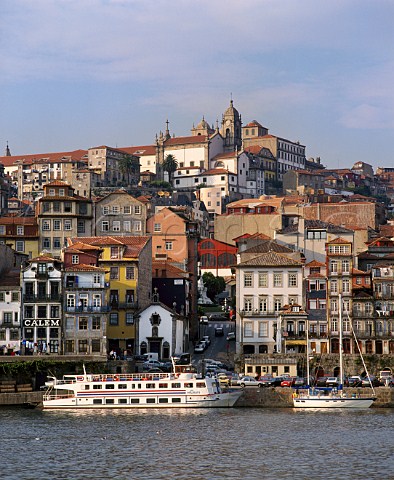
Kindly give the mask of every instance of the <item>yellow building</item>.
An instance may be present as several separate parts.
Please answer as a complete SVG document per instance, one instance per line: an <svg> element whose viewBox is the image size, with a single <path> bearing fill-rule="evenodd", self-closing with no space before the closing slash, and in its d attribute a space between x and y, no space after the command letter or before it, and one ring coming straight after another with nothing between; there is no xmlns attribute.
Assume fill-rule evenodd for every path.
<svg viewBox="0 0 394 480"><path fill-rule="evenodd" d="M27 254L31 260L31 258L36 258L39 254L39 243L38 226L36 217L0 217L0 242L9 246L17 252Z"/></svg>
<svg viewBox="0 0 394 480"><path fill-rule="evenodd" d="M79 237L69 240L70 244L80 242L101 247L103 251L99 260L99 266L105 268L106 274L106 283L109 287L107 302L110 309L108 317L107 335L109 351L114 350L119 355L123 355L126 350L129 355L135 353L136 328L135 317L136 312L150 304L151 300L152 266L152 255L151 238L146 236L112 237Z"/></svg>

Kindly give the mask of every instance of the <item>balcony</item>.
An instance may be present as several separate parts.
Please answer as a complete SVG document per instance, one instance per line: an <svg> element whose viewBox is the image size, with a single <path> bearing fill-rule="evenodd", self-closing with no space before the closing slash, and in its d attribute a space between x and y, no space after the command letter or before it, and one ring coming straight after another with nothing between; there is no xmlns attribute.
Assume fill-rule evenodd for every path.
<svg viewBox="0 0 394 480"><path fill-rule="evenodd" d="M256 309L256 310L247 311L243 310L240 313L241 317L275 317L279 315L279 312L274 310L270 310L262 311Z"/></svg>
<svg viewBox="0 0 394 480"><path fill-rule="evenodd" d="M62 301L62 297L60 294L42 295L35 295L25 294L24 296L23 294L23 299L24 303L49 303L54 302L59 303Z"/></svg>
<svg viewBox="0 0 394 480"><path fill-rule="evenodd" d="M102 289L106 288L104 283L100 284L101 283L88 282L68 281L66 281L66 289Z"/></svg>
<svg viewBox="0 0 394 480"><path fill-rule="evenodd" d="M111 311L111 307L106 305L104 306L66 306L64 310L68 313L106 313Z"/></svg>
<svg viewBox="0 0 394 480"><path fill-rule="evenodd" d="M138 307L138 302L126 302L122 303L117 303L115 307L114 304L112 304L113 308L122 309L137 309Z"/></svg>

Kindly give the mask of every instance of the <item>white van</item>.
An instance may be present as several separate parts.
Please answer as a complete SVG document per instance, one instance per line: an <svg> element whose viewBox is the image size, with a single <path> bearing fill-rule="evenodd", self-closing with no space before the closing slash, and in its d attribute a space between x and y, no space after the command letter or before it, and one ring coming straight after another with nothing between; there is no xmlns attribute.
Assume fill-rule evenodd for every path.
<svg viewBox="0 0 394 480"><path fill-rule="evenodd" d="M143 355L143 356L145 359L144 361L154 360L158 361L159 359L159 354L157 353L152 352L148 352Z"/></svg>

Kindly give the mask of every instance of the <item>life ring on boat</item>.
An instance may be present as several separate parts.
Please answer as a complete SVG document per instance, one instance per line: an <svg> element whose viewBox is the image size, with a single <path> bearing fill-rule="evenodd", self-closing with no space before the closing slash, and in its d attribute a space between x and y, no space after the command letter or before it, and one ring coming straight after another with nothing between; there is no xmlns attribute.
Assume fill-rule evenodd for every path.
<svg viewBox="0 0 394 480"><path fill-rule="evenodd" d="M78 381L83 381L84 379L84 377L82 376L77 376L76 379Z"/></svg>
<svg viewBox="0 0 394 480"><path fill-rule="evenodd" d="M120 378L119 375L114 375L114 381L119 381Z"/></svg>

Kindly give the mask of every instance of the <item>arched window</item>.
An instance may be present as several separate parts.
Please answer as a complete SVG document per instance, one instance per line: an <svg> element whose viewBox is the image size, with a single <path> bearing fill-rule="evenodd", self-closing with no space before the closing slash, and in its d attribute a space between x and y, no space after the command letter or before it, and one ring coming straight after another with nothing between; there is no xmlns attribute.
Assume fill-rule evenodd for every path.
<svg viewBox="0 0 394 480"><path fill-rule="evenodd" d="M236 256L232 254L228 253L222 253L224 254L220 254L218 258L218 266L221 267L228 267L236 264Z"/></svg>
<svg viewBox="0 0 394 480"><path fill-rule="evenodd" d="M167 359L170 358L170 345L166 340L163 344L163 358Z"/></svg>
<svg viewBox="0 0 394 480"><path fill-rule="evenodd" d="M339 352L339 340L335 338L331 340L331 353L335 353L338 354Z"/></svg>
<svg viewBox="0 0 394 480"><path fill-rule="evenodd" d="M214 243L208 240L203 242L202 242L200 246L200 249L214 249L215 247Z"/></svg>
<svg viewBox="0 0 394 480"><path fill-rule="evenodd" d="M140 355L143 355L147 353L147 343L145 342L141 342L140 347Z"/></svg>
<svg viewBox="0 0 394 480"><path fill-rule="evenodd" d="M210 253L206 253L201 255L201 267L209 268L216 267L216 256Z"/></svg>

